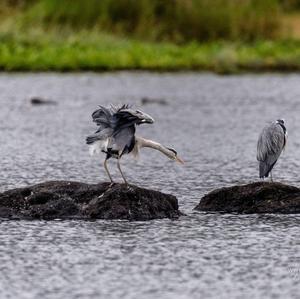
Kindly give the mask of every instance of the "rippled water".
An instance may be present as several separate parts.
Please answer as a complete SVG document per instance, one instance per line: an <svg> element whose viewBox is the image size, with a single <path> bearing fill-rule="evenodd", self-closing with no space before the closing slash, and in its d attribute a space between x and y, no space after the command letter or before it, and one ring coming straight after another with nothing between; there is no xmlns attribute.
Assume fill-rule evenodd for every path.
<svg viewBox="0 0 300 299"><path fill-rule="evenodd" d="M89 116L98 104L125 103L135 104L155 118L156 124L138 127L137 134L175 148L186 162L184 167L169 161L159 153L144 149L138 162L127 156L122 163L130 183L171 193L178 197L181 210L187 214L178 221L163 220L146 222L97 221L93 222L71 221L0 222L0 298L201 298L300 298L300 250L299 233L300 215L227 215L199 213L191 211L205 193L217 187L257 181L256 144L258 133L267 121L285 117L289 135L288 145L273 173L275 179L299 186L300 146L300 75L249 75L224 77L208 74L156 74L123 72L108 74L0 74L0 90L1 168L0 191L46 180L69 179L93 183L106 179L101 163L102 157L89 157L84 140L86 135L96 130ZM58 101L58 105L32 106L29 101L30 96L40 96ZM152 98L165 98L169 105L154 104L140 107L140 99L145 96ZM114 177L120 180L114 160L109 165Z"/></svg>

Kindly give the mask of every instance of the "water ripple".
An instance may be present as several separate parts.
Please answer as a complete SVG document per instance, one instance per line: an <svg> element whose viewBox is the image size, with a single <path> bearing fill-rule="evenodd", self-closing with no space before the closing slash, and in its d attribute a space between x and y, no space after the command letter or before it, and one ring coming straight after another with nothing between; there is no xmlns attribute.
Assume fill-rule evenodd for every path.
<svg viewBox="0 0 300 299"><path fill-rule="evenodd" d="M102 157L89 157L84 141L86 135L95 130L90 118L91 112L100 104L123 102L139 104L142 97L165 98L170 105L148 105L143 108L157 120L153 126L138 126L138 134L174 147L186 162L184 167L175 164L156 152L145 150L138 161L126 157L122 163L129 182L177 195L181 208L187 215L177 221L161 220L147 222L101 221L90 222L76 221L31 222L21 221L0 221L0 298L214 298L299 298L300 267L299 215L226 215L192 212L193 208L204 194L218 187L257 181L257 165L255 159L256 142L258 133L267 121L284 117L289 131L288 147L275 169L274 177L278 180L297 185L299 181L298 171L300 165L299 144L300 136L298 111L300 94L299 75L249 75L228 77L193 73L181 74L129 73L123 72L111 74L4 74L0 75L1 105L0 113L2 172L0 183L1 191L18 186L32 184L47 180L69 179L90 182L97 182L106 178L102 166ZM28 100L33 95L55 100L59 105L32 107ZM114 160L109 165L114 177L120 179Z"/></svg>

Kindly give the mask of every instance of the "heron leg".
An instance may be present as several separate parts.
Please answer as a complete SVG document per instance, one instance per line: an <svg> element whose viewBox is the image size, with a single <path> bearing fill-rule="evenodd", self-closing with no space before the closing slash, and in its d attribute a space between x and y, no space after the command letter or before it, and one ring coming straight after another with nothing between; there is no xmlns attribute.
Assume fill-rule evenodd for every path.
<svg viewBox="0 0 300 299"><path fill-rule="evenodd" d="M110 174L107 166L107 162L108 158L106 158L104 162L104 167L107 174L111 182L112 184L113 182L113 180Z"/></svg>
<svg viewBox="0 0 300 299"><path fill-rule="evenodd" d="M124 175L121 169L120 164L120 160L118 157L117 161L117 165L119 170L126 185L128 185L127 180L126 180Z"/></svg>
<svg viewBox="0 0 300 299"><path fill-rule="evenodd" d="M271 182L273 182L272 171L270 172Z"/></svg>

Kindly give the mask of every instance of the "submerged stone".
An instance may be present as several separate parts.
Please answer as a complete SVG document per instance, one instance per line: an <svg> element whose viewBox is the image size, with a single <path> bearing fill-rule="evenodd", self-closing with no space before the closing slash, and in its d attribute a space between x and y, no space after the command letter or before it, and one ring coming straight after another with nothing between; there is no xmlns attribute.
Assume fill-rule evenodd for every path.
<svg viewBox="0 0 300 299"><path fill-rule="evenodd" d="M60 181L50 181L44 183L22 188L13 189L0 194L0 218L13 219L43 219L47 220L60 219L114 219L137 220L147 220L164 218L177 219L181 214L178 208L178 201L175 196L152 190L142 188L132 185L128 186L116 183L110 187L110 183L88 184L78 182Z"/></svg>
<svg viewBox="0 0 300 299"><path fill-rule="evenodd" d="M202 211L234 213L243 213L247 214L256 213L283 213L285 214L300 213L300 189L296 187L274 182L257 182L251 184L221 188L213 191L204 196L200 201L200 202L195 208L195 210Z"/></svg>
<svg viewBox="0 0 300 299"><path fill-rule="evenodd" d="M56 105L57 103L57 102L52 100L40 98L41 97L34 97L30 99L31 104L34 105Z"/></svg>

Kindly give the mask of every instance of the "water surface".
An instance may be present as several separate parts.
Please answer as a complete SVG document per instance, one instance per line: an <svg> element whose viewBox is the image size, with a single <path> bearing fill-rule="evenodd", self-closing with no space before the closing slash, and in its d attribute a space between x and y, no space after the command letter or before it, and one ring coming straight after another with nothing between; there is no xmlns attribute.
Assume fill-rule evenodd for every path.
<svg viewBox="0 0 300 299"><path fill-rule="evenodd" d="M102 166L103 157L89 157L84 140L86 135L96 130L90 116L98 104L119 103L132 103L155 118L155 124L137 127L137 135L153 139L174 148L186 162L184 167L149 149L144 150L137 161L127 156L121 163L130 183L174 194L178 197L181 210L187 214L178 221L160 220L147 222L99 221L92 222L76 221L31 222L21 221L0 221L0 298L201 298L300 298L300 250L299 233L300 215L227 215L199 213L192 210L204 194L218 187L257 181L256 143L258 134L267 121L285 117L289 135L288 146L275 168L273 176L277 180L299 186L300 146L300 75L249 75L224 77L209 74L185 73L179 74L131 73L122 72L109 74L0 74L0 91L1 166L0 191L48 180L75 180L93 183L106 179ZM28 99L33 96L39 96L57 101L58 105L32 106ZM141 97L165 98L169 105L140 105ZM121 180L113 160L109 166L115 179Z"/></svg>

